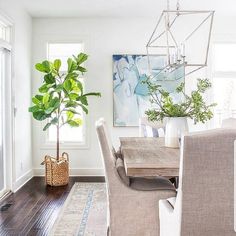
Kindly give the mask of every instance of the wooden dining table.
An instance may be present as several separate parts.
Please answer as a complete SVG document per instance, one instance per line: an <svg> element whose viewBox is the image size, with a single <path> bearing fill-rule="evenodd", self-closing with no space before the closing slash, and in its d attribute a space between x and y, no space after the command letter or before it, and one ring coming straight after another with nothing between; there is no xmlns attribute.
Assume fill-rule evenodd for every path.
<svg viewBox="0 0 236 236"><path fill-rule="evenodd" d="M135 137L120 137L121 151L124 159L124 163L127 176L134 177L151 177L159 175L159 176L172 177L178 177L179 173L180 152L180 148L171 148L165 147L164 142L164 138L157 138Z"/></svg>

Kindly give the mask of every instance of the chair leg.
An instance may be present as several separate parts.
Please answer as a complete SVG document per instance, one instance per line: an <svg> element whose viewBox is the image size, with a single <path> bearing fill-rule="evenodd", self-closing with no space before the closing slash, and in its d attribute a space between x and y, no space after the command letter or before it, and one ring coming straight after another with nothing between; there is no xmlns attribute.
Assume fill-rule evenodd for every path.
<svg viewBox="0 0 236 236"><path fill-rule="evenodd" d="M177 190L179 183L179 177L177 176L178 177L173 177L169 179L171 182L171 184L172 182Z"/></svg>
<svg viewBox="0 0 236 236"><path fill-rule="evenodd" d="M179 177L177 177L179 176L175 177L174 185L176 189L178 189L179 183Z"/></svg>

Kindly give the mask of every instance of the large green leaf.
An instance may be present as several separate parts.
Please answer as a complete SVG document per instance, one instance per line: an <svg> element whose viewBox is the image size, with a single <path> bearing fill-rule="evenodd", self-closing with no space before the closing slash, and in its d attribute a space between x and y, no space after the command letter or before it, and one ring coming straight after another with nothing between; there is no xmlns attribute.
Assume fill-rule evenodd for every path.
<svg viewBox="0 0 236 236"><path fill-rule="evenodd" d="M50 96L47 92L43 97L43 100L42 101L45 106L48 102L50 97Z"/></svg>
<svg viewBox="0 0 236 236"><path fill-rule="evenodd" d="M46 119L47 117L47 116L43 110L38 110L40 111L33 112L33 117L37 120L41 121Z"/></svg>
<svg viewBox="0 0 236 236"><path fill-rule="evenodd" d="M66 114L67 116L67 120L70 120L74 117L74 113L70 111L67 111Z"/></svg>
<svg viewBox="0 0 236 236"><path fill-rule="evenodd" d="M43 131L46 131L51 125L51 123L48 123L44 126Z"/></svg>
<svg viewBox="0 0 236 236"><path fill-rule="evenodd" d="M63 84L60 84L56 86L55 92L61 92L63 89Z"/></svg>
<svg viewBox="0 0 236 236"><path fill-rule="evenodd" d="M51 65L49 61L46 60L42 62L42 66L44 66L45 72L49 73L51 70Z"/></svg>
<svg viewBox="0 0 236 236"><path fill-rule="evenodd" d="M71 101L70 101L66 103L65 106L67 108L76 108L78 106L77 102Z"/></svg>
<svg viewBox="0 0 236 236"><path fill-rule="evenodd" d="M75 109L71 108L65 110L68 111L69 111L75 114L81 115L81 113L77 112Z"/></svg>
<svg viewBox="0 0 236 236"><path fill-rule="evenodd" d="M50 107L46 109L45 112L48 116L50 114L56 109L54 107Z"/></svg>
<svg viewBox="0 0 236 236"><path fill-rule="evenodd" d="M58 123L58 119L59 118L55 117L51 120L51 124L55 124L54 125Z"/></svg>
<svg viewBox="0 0 236 236"><path fill-rule="evenodd" d="M36 98L40 101L42 101L43 97L42 95L35 95L35 99Z"/></svg>
<svg viewBox="0 0 236 236"><path fill-rule="evenodd" d="M79 97L78 96L77 101L80 101L82 104L87 106L88 104L87 97L84 95Z"/></svg>
<svg viewBox="0 0 236 236"><path fill-rule="evenodd" d="M88 114L88 110L87 107L82 104L78 104L78 106L80 106L85 113Z"/></svg>
<svg viewBox="0 0 236 236"><path fill-rule="evenodd" d="M72 88L72 84L70 80L68 79L64 82L63 87L68 91L66 92L70 92Z"/></svg>
<svg viewBox="0 0 236 236"><path fill-rule="evenodd" d="M54 84L55 82L55 78L50 72L48 75L47 73L44 77L44 81L48 84Z"/></svg>
<svg viewBox="0 0 236 236"><path fill-rule="evenodd" d="M49 103L50 108L51 107L58 108L58 107L60 104L59 98L55 97L56 98L51 99Z"/></svg>
<svg viewBox="0 0 236 236"><path fill-rule="evenodd" d="M83 67L79 66L78 65L77 70L83 73L87 72L87 69Z"/></svg>
<svg viewBox="0 0 236 236"><path fill-rule="evenodd" d="M93 92L89 93L83 94L83 96L97 96L101 97L101 93L96 92Z"/></svg>
<svg viewBox="0 0 236 236"><path fill-rule="evenodd" d="M58 72L61 66L61 60L60 59L56 59L54 62L54 67L56 70Z"/></svg>
<svg viewBox="0 0 236 236"><path fill-rule="evenodd" d="M83 53L80 53L76 58L74 55L75 60L76 60L78 65L82 64L84 62L88 59L88 55Z"/></svg>
<svg viewBox="0 0 236 236"><path fill-rule="evenodd" d="M36 70L40 71L41 72L47 73L46 69L45 69L44 65L40 64L42 63L37 63L35 66Z"/></svg>
<svg viewBox="0 0 236 236"><path fill-rule="evenodd" d="M70 58L69 57L67 61L68 67L68 68L67 72L70 73L74 71L75 69L76 71L77 65L75 61L74 61Z"/></svg>
<svg viewBox="0 0 236 236"><path fill-rule="evenodd" d="M77 89L72 89L75 91L79 93L80 91L82 96L83 94L83 84L79 81L77 81L76 84Z"/></svg>
<svg viewBox="0 0 236 236"><path fill-rule="evenodd" d="M69 73L67 74L65 79L68 79L77 80L78 76L79 76L78 73L74 72Z"/></svg>
<svg viewBox="0 0 236 236"><path fill-rule="evenodd" d="M51 71L51 66L49 61L46 60L41 63L37 63L35 66L36 69L41 72L48 73Z"/></svg>
<svg viewBox="0 0 236 236"><path fill-rule="evenodd" d="M78 94L74 93L70 93L69 96L70 99L72 100L76 100L78 98Z"/></svg>
<svg viewBox="0 0 236 236"><path fill-rule="evenodd" d="M44 93L48 92L49 88L48 88L47 84L43 84L39 89L40 94L41 93Z"/></svg>
<svg viewBox="0 0 236 236"><path fill-rule="evenodd" d="M35 97L32 97L32 102L37 105L40 105L41 103L41 101Z"/></svg>
<svg viewBox="0 0 236 236"><path fill-rule="evenodd" d="M40 109L37 105L35 106L29 107L28 111L31 112L35 112L39 110Z"/></svg>
<svg viewBox="0 0 236 236"><path fill-rule="evenodd" d="M77 100L78 101L80 101L83 105L87 106L88 105L87 96L101 96L101 94L99 93L87 93L83 95L78 97Z"/></svg>
<svg viewBox="0 0 236 236"><path fill-rule="evenodd" d="M69 120L67 122L68 124L73 127L78 127L82 125L82 120L79 118L75 118L77 119Z"/></svg>

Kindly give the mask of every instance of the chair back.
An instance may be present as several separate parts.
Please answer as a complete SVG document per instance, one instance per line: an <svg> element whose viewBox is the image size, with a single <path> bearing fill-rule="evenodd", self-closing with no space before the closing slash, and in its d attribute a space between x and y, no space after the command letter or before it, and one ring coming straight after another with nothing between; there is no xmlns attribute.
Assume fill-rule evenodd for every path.
<svg viewBox="0 0 236 236"><path fill-rule="evenodd" d="M114 149L112 145L111 140L109 140L109 133L106 124L105 120L102 118L96 122L96 129L99 142L99 144L103 159L105 170L105 177L107 185L108 194L109 196L113 194L113 195L117 192L122 191L122 188L125 188L123 183L121 181L116 169L115 162L116 159L114 153Z"/></svg>
<svg viewBox="0 0 236 236"><path fill-rule="evenodd" d="M179 189L176 202L181 201L181 236L190 235L202 235L206 236L215 235L235 235L234 228L234 146L234 142L236 139L236 129L218 129L185 135L182 144L180 168L180 178Z"/></svg>
<svg viewBox="0 0 236 236"><path fill-rule="evenodd" d="M164 137L165 135L165 126L166 124L165 119L163 122L157 121L153 122L148 120L148 118L146 117L142 117L140 118L139 119L139 136L142 137Z"/></svg>
<svg viewBox="0 0 236 236"><path fill-rule="evenodd" d="M229 118L222 121L222 126L220 127L225 128L235 128L236 130L236 118Z"/></svg>

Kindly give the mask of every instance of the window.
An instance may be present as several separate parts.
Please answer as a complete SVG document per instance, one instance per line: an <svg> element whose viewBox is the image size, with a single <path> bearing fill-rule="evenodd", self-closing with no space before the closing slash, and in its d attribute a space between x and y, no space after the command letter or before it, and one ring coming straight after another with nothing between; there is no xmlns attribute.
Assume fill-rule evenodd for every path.
<svg viewBox="0 0 236 236"><path fill-rule="evenodd" d="M82 52L83 52L83 44L79 43L48 43L47 48L47 54L48 60L53 61L56 59L60 59L62 62L61 69L62 73L67 71L67 61L68 57L72 57L72 55L77 55ZM78 112L80 112L83 117L82 118L84 122L82 126L76 128L72 128L68 125L64 125L60 130L60 141L63 143L85 143L85 130L86 126L85 121L85 116L82 110L83 109L78 108ZM56 126L52 126L48 129L47 134L47 142L55 142L56 140ZM83 79L82 82L83 84Z"/></svg>
<svg viewBox="0 0 236 236"><path fill-rule="evenodd" d="M213 84L213 88L214 100L217 104L215 111L215 127L220 126L223 119L230 117L236 117L236 62L235 58L236 52L236 43L217 43L213 45L213 81L212 79Z"/></svg>
<svg viewBox="0 0 236 236"><path fill-rule="evenodd" d="M8 26L2 22L0 22L0 39L8 43L10 43L10 28L11 30L10 26Z"/></svg>

